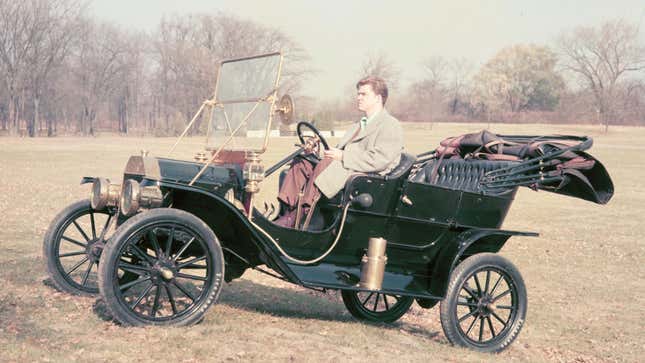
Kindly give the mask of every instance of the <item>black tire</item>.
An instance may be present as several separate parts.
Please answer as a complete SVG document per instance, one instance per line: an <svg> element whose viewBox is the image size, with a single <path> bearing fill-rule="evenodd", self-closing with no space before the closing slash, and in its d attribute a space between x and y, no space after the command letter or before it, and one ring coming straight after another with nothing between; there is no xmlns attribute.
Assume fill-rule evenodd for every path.
<svg viewBox="0 0 645 363"><path fill-rule="evenodd" d="M341 294L343 302L350 313L357 319L372 322L391 323L399 319L407 312L414 301L413 297L386 294L375 292L363 292L348 290L342 290Z"/></svg>
<svg viewBox="0 0 645 363"><path fill-rule="evenodd" d="M81 200L70 205L60 212L52 221L44 237L43 246L43 253L46 263L47 271L55 287L62 291L76 295L91 296L98 293L97 265L104 242L108 236L103 232L109 225L114 216L114 211L108 209L97 211L91 208L89 200Z"/></svg>
<svg viewBox="0 0 645 363"><path fill-rule="evenodd" d="M117 231L105 247L99 265L99 289L109 311L116 320L127 326L162 325L172 325L183 326L192 325L200 322L209 306L218 300L222 285L224 273L224 260L222 250L217 238L211 229L200 219L185 211L167 208L161 208L141 213L127 220ZM139 275L137 280L126 282L120 277L126 271L133 272ZM197 274L188 272L197 270Z"/></svg>
<svg viewBox="0 0 645 363"><path fill-rule="evenodd" d="M419 306L425 309L431 309L436 305L438 304L440 300L435 299L417 298L416 297L416 301Z"/></svg>
<svg viewBox="0 0 645 363"><path fill-rule="evenodd" d="M453 344L469 348L477 351L494 353L502 351L510 345L518 335L524 323L527 309L527 300L525 284L517 268L508 260L498 255L490 253L482 253L467 258L457 266L451 274L450 281L446 297L440 304L440 317L443 330L448 340Z"/></svg>

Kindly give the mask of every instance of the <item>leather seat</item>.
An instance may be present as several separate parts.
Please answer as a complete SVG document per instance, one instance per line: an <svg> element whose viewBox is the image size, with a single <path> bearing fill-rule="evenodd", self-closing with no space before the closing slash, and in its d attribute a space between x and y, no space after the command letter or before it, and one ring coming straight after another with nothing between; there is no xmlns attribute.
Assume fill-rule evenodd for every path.
<svg viewBox="0 0 645 363"><path fill-rule="evenodd" d="M503 168L517 164L517 162L507 161L495 161L475 159L445 159L441 160L432 160L426 164L423 168L410 178L411 181L435 185L452 189L473 192L482 192L480 181L487 172ZM436 169L435 176L433 173L436 163L440 163Z"/></svg>

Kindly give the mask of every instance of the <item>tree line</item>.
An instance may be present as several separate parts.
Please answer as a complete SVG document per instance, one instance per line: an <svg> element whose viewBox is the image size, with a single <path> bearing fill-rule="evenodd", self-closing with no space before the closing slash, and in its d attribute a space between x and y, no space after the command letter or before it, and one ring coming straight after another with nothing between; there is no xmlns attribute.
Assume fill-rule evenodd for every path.
<svg viewBox="0 0 645 363"><path fill-rule="evenodd" d="M175 134L183 129L186 122L204 100L211 98L219 60L268 52L280 49L286 52L289 66L283 73L282 86L284 92L296 91L307 72L307 55L287 36L278 30L222 13L175 16L162 19L152 34L122 28L89 16L86 2L74 0L0 0L0 72L2 83L0 90L0 130L7 134L45 135L70 134L93 135L99 129L128 133L132 131L151 134Z"/></svg>
<svg viewBox="0 0 645 363"><path fill-rule="evenodd" d="M219 60L283 49L287 57L280 93L296 93L313 71L307 53L286 34L276 29L224 13L172 16L163 18L151 33L125 29L89 16L87 3L80 0L0 0L0 134L47 136L66 134L93 135L99 130L138 134L177 135L202 102L211 97ZM645 46L636 26L619 19L591 27L581 27L565 32L551 45L518 44L502 50L480 67L465 59L450 59L438 56L420 62L424 76L402 87L401 72L388 53L368 53L358 76L377 75L386 79L394 88L388 106L401 120L433 122L441 121L574 122L598 122L604 124L645 124ZM354 118L353 86L347 86L347 93L332 102L296 97L298 116L331 127L332 122ZM203 129L198 119L195 131Z"/></svg>

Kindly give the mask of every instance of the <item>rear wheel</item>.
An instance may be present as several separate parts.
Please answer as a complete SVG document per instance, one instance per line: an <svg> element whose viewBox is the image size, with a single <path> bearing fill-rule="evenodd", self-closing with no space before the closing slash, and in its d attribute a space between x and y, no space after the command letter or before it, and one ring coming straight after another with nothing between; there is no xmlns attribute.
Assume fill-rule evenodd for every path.
<svg viewBox="0 0 645 363"><path fill-rule="evenodd" d="M518 335L524 323L527 307L526 289L522 278L518 270L511 262L500 256L489 253L481 253L468 258L458 265L452 273L446 297L440 304L440 315L442 327L446 336L451 343L483 352L500 352L509 346Z"/></svg>
<svg viewBox="0 0 645 363"><path fill-rule="evenodd" d="M361 292L357 291L343 290L341 293L342 299L349 312L355 317L360 320L390 323L395 321L402 317L408 310L414 301L412 297L379 293L377 292Z"/></svg>
<svg viewBox="0 0 645 363"><path fill-rule="evenodd" d="M43 252L47 265L47 271L53 283L59 290L77 295L93 295L98 293L97 274L99 258L105 243L111 232L108 228L114 217L114 211L107 209L98 211L91 208L89 200L83 200L72 204L60 212L54 219L45 235L43 243Z"/></svg>
<svg viewBox="0 0 645 363"><path fill-rule="evenodd" d="M224 271L224 262L222 250L216 237L212 231L202 220L187 212L175 209L162 208L142 213L128 220L121 226L107 245L101 257L99 272L99 288L109 310L115 319L125 325L141 326L146 325L190 325L200 322L208 307L217 301L221 290ZM120 277L127 272L138 275L137 279L127 282Z"/></svg>

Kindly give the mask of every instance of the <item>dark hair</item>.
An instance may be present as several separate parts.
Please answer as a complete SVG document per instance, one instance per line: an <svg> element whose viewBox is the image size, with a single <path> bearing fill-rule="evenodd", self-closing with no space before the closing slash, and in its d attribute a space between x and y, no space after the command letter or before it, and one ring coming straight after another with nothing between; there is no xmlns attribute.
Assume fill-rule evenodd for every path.
<svg viewBox="0 0 645 363"><path fill-rule="evenodd" d="M382 99L382 103L384 106L388 97L388 89L385 81L381 78L373 76L369 76L364 78L357 82L356 86L357 90L362 86L366 85L370 85L374 93L378 95L381 95Z"/></svg>

